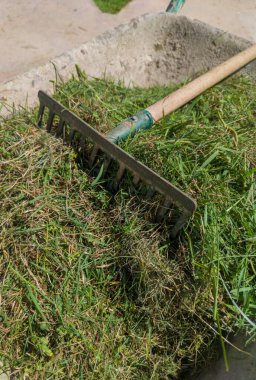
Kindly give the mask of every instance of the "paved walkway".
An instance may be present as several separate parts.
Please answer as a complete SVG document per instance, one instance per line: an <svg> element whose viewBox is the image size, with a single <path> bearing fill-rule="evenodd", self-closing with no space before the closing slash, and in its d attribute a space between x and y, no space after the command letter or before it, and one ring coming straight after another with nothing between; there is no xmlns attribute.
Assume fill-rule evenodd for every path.
<svg viewBox="0 0 256 380"><path fill-rule="evenodd" d="M256 41L256 0L204 0L206 1L198 0L186 0L185 6L183 8L180 13L189 17L201 20L214 26L215 26L239 36L247 39Z"/></svg>
<svg viewBox="0 0 256 380"><path fill-rule="evenodd" d="M7 80L35 66L42 64L66 51L83 43L103 32L142 14L149 12L164 11L170 0L134 0L130 3L117 15L102 14L92 0L0 0L0 46L1 50L0 69L0 82ZM196 18L246 38L256 39L256 0L209 0L205 2L201 0L188 0L180 13L189 17ZM222 7L225 2L225 8Z"/></svg>
<svg viewBox="0 0 256 380"><path fill-rule="evenodd" d="M71 49L89 40L99 34L122 23L128 22L132 18L140 15L146 12L152 12L165 9L168 0L145 0L135 1L136 4L131 3L127 8L116 15L104 14L95 6L93 0L0 0L0 45L1 49L0 70L0 81L6 80L35 66L42 64L66 51Z"/></svg>

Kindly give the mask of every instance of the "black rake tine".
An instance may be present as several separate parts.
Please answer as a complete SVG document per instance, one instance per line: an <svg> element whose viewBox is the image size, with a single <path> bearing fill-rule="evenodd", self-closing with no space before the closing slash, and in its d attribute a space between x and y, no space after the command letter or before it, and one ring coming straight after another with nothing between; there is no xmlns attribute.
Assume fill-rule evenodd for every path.
<svg viewBox="0 0 256 380"><path fill-rule="evenodd" d="M63 135L64 121L62 118L63 117L60 117L58 125L56 132L56 137L61 137Z"/></svg>
<svg viewBox="0 0 256 380"><path fill-rule="evenodd" d="M109 167L112 160L111 158L107 156L104 160L103 165L103 170L102 175L103 177L106 173Z"/></svg>
<svg viewBox="0 0 256 380"><path fill-rule="evenodd" d="M47 122L46 128L47 132L50 132L51 131L54 118L55 114L54 113L50 111Z"/></svg>
<svg viewBox="0 0 256 380"><path fill-rule="evenodd" d="M170 209L170 207L172 204L172 203L169 199L165 199L163 203L158 209L156 215L156 219L157 221L161 221L163 219Z"/></svg>
<svg viewBox="0 0 256 380"><path fill-rule="evenodd" d="M40 104L39 110L38 113L38 127L42 127L43 115L44 115L45 107L43 104Z"/></svg>
<svg viewBox="0 0 256 380"><path fill-rule="evenodd" d="M156 192L154 188L150 186L148 189L147 193L146 194L145 198L148 200L152 199Z"/></svg>
<svg viewBox="0 0 256 380"><path fill-rule="evenodd" d="M176 222L174 226L171 230L170 235L173 238L175 238L180 230L181 230L182 226L186 223L191 216L192 215L184 210Z"/></svg>
<svg viewBox="0 0 256 380"><path fill-rule="evenodd" d="M84 136L80 135L79 142L79 147L82 151L85 147L86 139Z"/></svg>
<svg viewBox="0 0 256 380"><path fill-rule="evenodd" d="M73 146L74 144L73 145L74 141L73 142L75 134L76 131L73 129L72 128L68 136L67 137L67 141L69 145Z"/></svg>
<svg viewBox="0 0 256 380"><path fill-rule="evenodd" d="M139 183L141 179L139 175L136 173L134 173L133 178L133 183L135 186L139 184L137 183Z"/></svg>
<svg viewBox="0 0 256 380"><path fill-rule="evenodd" d="M89 159L89 168L91 169L93 166L97 156L100 149L98 145L94 145L91 153Z"/></svg>
<svg viewBox="0 0 256 380"><path fill-rule="evenodd" d="M116 175L116 182L120 183L121 180L124 175L126 169L125 165L121 164L120 163L119 168Z"/></svg>

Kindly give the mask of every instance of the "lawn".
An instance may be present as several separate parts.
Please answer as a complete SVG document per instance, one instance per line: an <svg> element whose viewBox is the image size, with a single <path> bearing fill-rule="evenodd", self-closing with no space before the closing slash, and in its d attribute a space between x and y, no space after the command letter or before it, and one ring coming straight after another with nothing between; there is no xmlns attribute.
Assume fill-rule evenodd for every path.
<svg viewBox="0 0 256 380"><path fill-rule="evenodd" d="M128 4L131 0L94 0L96 4L102 12L116 14L114 13L118 13L124 6Z"/></svg>
<svg viewBox="0 0 256 380"><path fill-rule="evenodd" d="M125 149L198 200L198 211L185 227L176 241L170 241L167 226L154 224L140 214L125 184L114 197L100 184L96 184L90 174L77 166L77 155L59 140L33 126L36 122L36 111L24 111L0 122L0 204L1 208L0 257L1 293L0 316L0 359L13 374L29 378L84 379L177 379L192 375L216 355L219 342L223 345L230 332L242 329L248 333L248 339L255 339L256 277L256 194L255 177L256 169L255 124L256 94L255 85L247 78L242 77L227 80L196 99L155 126L152 130L137 136L123 145ZM133 113L167 94L172 89L167 87L155 87L148 89L126 88L120 83L102 80L90 80L78 70L78 77L56 85L56 98L99 130L105 132Z"/></svg>

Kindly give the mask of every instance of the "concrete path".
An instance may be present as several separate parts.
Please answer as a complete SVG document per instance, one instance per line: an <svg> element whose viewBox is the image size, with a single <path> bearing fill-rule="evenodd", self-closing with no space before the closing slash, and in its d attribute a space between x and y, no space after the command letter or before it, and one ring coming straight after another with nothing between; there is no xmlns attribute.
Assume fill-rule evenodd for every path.
<svg viewBox="0 0 256 380"><path fill-rule="evenodd" d="M0 0L0 46L1 50L0 67L0 82L7 80L35 66L40 65L68 50L81 44L101 33L144 13L162 11L167 7L169 0L133 0L117 15L102 14L92 0ZM196 18L246 38L256 40L256 0L209 0L205 1L199 0L188 0L180 13L189 17Z"/></svg>
<svg viewBox="0 0 256 380"><path fill-rule="evenodd" d="M256 41L256 0L204 0L206 1L198 0L186 0L185 6L183 8L180 13L186 16L203 21L209 24L244 38Z"/></svg>
<svg viewBox="0 0 256 380"><path fill-rule="evenodd" d="M141 0L133 2L117 15L112 15L101 13L92 0L0 0L0 46L1 50L0 67L0 82L28 70L33 67L42 64L66 51L71 49L87 41L109 29L114 27L146 12L153 12L166 9L167 0Z"/></svg>

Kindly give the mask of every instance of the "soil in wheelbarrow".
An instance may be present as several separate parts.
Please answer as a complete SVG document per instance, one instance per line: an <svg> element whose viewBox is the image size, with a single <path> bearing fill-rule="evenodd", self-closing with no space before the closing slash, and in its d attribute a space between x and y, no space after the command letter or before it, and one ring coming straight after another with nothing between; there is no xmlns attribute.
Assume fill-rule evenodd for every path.
<svg viewBox="0 0 256 380"><path fill-rule="evenodd" d="M256 302L255 296L256 284L256 187L255 183L256 163L255 129L256 89L247 77L237 77L224 82L165 119L149 131L124 144L124 148L149 166L196 198L198 202L198 210L175 242L169 240L167 228L149 222L139 214L124 187L113 199L103 186L77 167L76 154L59 140L44 132L35 128L36 111L23 111L0 123L1 215L0 250L1 297L0 312L0 360L11 373L29 378L134 379L177 379L197 372L214 356L229 334L239 328L245 328L252 340ZM156 87L148 89L126 88L120 83L102 80L89 80L79 70L79 77L62 84L56 84L56 98L103 133L137 110L143 108L171 91L169 87Z"/></svg>

